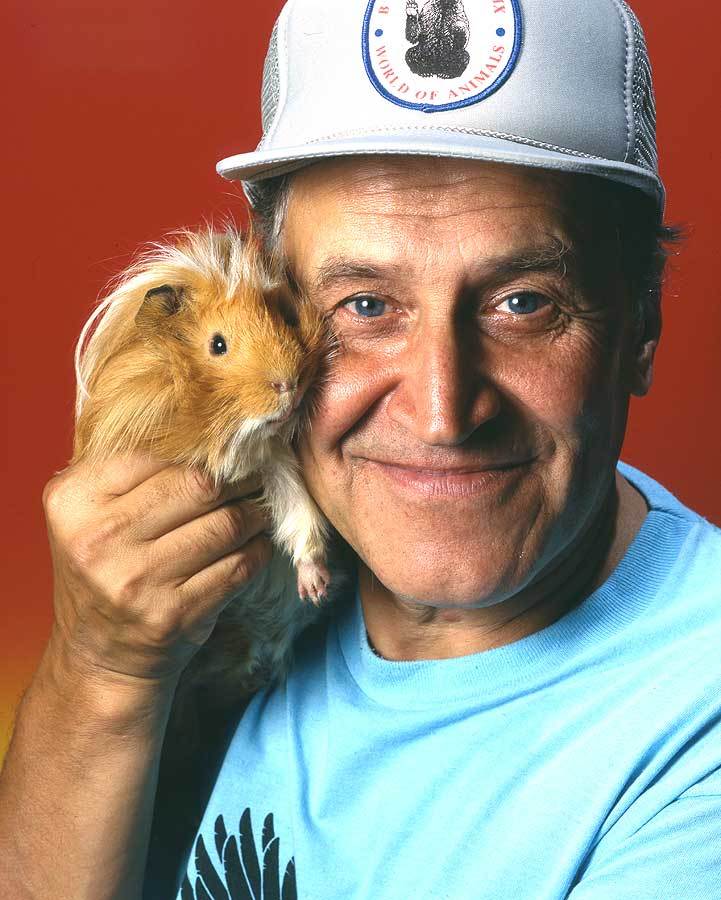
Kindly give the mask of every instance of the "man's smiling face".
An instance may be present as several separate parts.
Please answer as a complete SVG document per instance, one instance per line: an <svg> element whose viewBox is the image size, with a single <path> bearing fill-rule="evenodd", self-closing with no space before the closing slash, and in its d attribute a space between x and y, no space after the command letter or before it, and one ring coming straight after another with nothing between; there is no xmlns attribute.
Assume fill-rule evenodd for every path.
<svg viewBox="0 0 721 900"><path fill-rule="evenodd" d="M306 481L319 506L377 579L396 596L457 606L489 606L512 596L569 553L609 495L625 428L629 394L645 392L651 371L637 360L629 299L619 272L614 230L595 221L588 188L570 176L494 164L437 159L377 157L323 162L294 175L283 246L298 281L328 316L340 344L310 432L299 447Z"/></svg>

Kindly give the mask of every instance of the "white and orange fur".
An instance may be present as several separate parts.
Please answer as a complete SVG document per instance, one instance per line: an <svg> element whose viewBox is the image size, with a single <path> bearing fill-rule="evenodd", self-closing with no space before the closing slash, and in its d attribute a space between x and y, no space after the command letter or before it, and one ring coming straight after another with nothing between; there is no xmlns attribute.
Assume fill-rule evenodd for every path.
<svg viewBox="0 0 721 900"><path fill-rule="evenodd" d="M228 706L236 703L286 673L294 640L304 627L320 616L330 577L326 564L328 525L304 485L291 441L309 422L313 391L333 350L322 318L308 300L291 291L272 271L252 235L244 236L230 225L220 232L183 230L167 243L150 245L116 281L113 291L99 303L80 334L75 357L77 382L76 423L72 464L86 459L94 466L123 451L144 450L163 460L198 467L218 484L236 482L252 474L262 475L263 497L273 523L272 538L277 549L270 564L223 609L212 636L190 663L179 684L181 698L201 685Z"/></svg>

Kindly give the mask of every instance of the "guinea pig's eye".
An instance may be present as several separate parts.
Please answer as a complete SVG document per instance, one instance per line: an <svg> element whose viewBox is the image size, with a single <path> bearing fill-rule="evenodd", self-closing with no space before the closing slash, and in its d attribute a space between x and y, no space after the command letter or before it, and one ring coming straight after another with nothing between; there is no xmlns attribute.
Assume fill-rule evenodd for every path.
<svg viewBox="0 0 721 900"><path fill-rule="evenodd" d="M210 341L210 351L212 355L222 355L227 353L227 345L224 337L220 334L215 334Z"/></svg>

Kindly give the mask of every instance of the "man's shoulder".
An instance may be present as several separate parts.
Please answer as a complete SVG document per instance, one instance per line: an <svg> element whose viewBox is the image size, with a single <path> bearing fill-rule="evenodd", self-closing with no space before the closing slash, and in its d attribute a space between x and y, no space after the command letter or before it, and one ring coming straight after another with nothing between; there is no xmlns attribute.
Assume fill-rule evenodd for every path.
<svg viewBox="0 0 721 900"><path fill-rule="evenodd" d="M670 539L673 538L677 543L676 549L678 558L683 560L693 569L701 569L707 565L715 566L718 570L721 566L721 529L687 505L668 489L649 475L625 462L619 461L618 470L644 497L649 508L649 515L662 524L663 528L657 529ZM721 577L713 586L721 590Z"/></svg>
<svg viewBox="0 0 721 900"><path fill-rule="evenodd" d="M640 659L647 658L652 667L663 657L668 670L674 669L677 661L689 688L703 689L703 684L721 685L717 661L721 635L721 529L690 508L650 476L625 464L619 464L619 470L645 497L649 506L649 513L619 569L611 580L617 608L635 613L622 633L625 641L630 641L633 654Z"/></svg>
<svg viewBox="0 0 721 900"><path fill-rule="evenodd" d="M721 529L707 520L699 513L688 506L668 488L646 472L620 459L617 466L619 472L644 496L650 509L668 513L688 522L698 523L707 526L710 533L716 532L717 536L721 536Z"/></svg>

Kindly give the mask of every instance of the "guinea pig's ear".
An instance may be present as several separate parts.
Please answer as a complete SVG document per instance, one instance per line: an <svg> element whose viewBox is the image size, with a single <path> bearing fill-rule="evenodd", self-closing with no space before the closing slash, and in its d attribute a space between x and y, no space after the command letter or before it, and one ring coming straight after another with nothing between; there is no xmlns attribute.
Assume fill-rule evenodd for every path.
<svg viewBox="0 0 721 900"><path fill-rule="evenodd" d="M150 290L146 293L143 301L135 317L135 324L140 327L153 327L161 323L165 319L176 314L180 310L182 303L182 290L166 284Z"/></svg>

